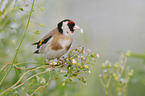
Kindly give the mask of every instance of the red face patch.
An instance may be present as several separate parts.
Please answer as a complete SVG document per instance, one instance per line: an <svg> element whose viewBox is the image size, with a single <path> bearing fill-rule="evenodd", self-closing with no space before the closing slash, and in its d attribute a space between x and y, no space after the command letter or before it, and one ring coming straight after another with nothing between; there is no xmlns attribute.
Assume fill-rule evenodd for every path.
<svg viewBox="0 0 145 96"><path fill-rule="evenodd" d="M72 21L69 21L68 24L69 28L72 33L74 32L74 29L73 29L75 25L76 24Z"/></svg>
<svg viewBox="0 0 145 96"><path fill-rule="evenodd" d="M72 21L67 22L69 23L72 24L76 24Z"/></svg>

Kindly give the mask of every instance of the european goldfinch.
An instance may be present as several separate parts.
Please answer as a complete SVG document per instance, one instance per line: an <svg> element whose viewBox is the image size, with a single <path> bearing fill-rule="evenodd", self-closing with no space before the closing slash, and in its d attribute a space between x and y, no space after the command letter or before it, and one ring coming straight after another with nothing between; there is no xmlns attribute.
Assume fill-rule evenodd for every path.
<svg viewBox="0 0 145 96"><path fill-rule="evenodd" d="M72 20L66 19L58 23L56 28L51 31L38 42L34 43L33 44L33 45L37 45L37 50L33 53L37 53L37 54L41 53L44 57L45 59L49 61L50 60L58 58L56 59L58 59L68 51L72 43L72 34L75 30L80 29L80 27L76 25L75 24Z"/></svg>

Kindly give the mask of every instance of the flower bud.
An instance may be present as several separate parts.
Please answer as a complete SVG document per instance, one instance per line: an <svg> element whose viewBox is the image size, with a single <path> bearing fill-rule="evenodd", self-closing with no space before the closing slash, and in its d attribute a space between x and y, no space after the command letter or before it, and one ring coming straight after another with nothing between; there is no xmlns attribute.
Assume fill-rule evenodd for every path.
<svg viewBox="0 0 145 96"><path fill-rule="evenodd" d="M86 50L88 51L86 52L91 53L91 50L89 49Z"/></svg>
<svg viewBox="0 0 145 96"><path fill-rule="evenodd" d="M126 54L126 57L129 57L131 53L129 49Z"/></svg>
<svg viewBox="0 0 145 96"><path fill-rule="evenodd" d="M86 65L83 67L88 68L88 66Z"/></svg>
<svg viewBox="0 0 145 96"><path fill-rule="evenodd" d="M114 65L114 68L116 68L120 65L119 64L117 61Z"/></svg>
<svg viewBox="0 0 145 96"><path fill-rule="evenodd" d="M52 65L56 65L58 63L54 61L53 60Z"/></svg>
<svg viewBox="0 0 145 96"><path fill-rule="evenodd" d="M65 83L62 83L62 86L65 86Z"/></svg>
<svg viewBox="0 0 145 96"><path fill-rule="evenodd" d="M130 78L133 74L134 70L132 69L131 69L128 74L128 75Z"/></svg>
<svg viewBox="0 0 145 96"><path fill-rule="evenodd" d="M72 59L72 64L76 64L78 62L74 59Z"/></svg>

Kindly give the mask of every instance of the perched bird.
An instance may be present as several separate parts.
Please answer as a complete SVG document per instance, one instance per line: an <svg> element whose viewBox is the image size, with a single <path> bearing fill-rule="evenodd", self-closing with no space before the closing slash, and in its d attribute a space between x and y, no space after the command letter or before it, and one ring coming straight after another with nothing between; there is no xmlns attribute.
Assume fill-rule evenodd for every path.
<svg viewBox="0 0 145 96"><path fill-rule="evenodd" d="M80 29L80 27L76 25L75 24L72 20L66 19L62 21L57 24L57 27L44 36L39 42L33 43L33 45L37 45L37 50L33 53L37 53L37 54L41 53L47 61L54 59L58 58L56 59L58 59L68 51L72 43L72 34L75 30Z"/></svg>

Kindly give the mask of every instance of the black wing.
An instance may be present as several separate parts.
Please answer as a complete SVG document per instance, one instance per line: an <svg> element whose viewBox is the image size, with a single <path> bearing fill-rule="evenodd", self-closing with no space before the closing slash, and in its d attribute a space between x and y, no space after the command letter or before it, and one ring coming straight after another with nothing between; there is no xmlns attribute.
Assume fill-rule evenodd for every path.
<svg viewBox="0 0 145 96"><path fill-rule="evenodd" d="M37 49L39 49L41 45L46 44L51 37L52 39L52 36L50 36L46 38L39 41L40 42L33 43L33 45L37 45ZM39 50L37 50L33 53L39 54L40 53Z"/></svg>

